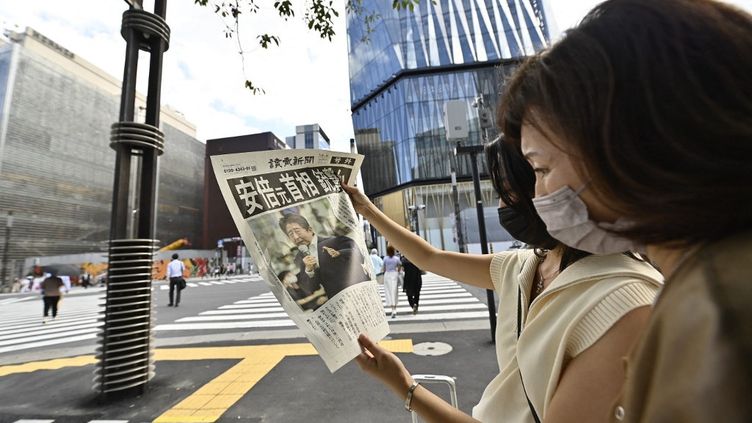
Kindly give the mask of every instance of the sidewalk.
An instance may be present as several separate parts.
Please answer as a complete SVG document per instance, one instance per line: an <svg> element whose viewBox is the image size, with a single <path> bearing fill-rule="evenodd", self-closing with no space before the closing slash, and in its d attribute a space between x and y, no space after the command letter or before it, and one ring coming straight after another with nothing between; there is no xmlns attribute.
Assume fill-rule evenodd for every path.
<svg viewBox="0 0 752 423"><path fill-rule="evenodd" d="M330 374L318 356L293 351L308 349L307 343L294 339L242 342L203 343L195 346L182 345L180 349L158 348L155 355L157 373L143 396L102 403L92 390L93 356L24 364L19 366L0 366L0 422L14 422L20 419L44 419L55 422L88 422L94 420L181 422L319 422L410 422L410 415L404 409L401 401L379 383L366 376L353 361L334 374ZM451 345L452 351L442 356L421 356L414 353L397 353L412 373L444 374L456 377L460 409L470 412L486 385L498 371L488 329L456 332L438 332L395 335L387 344L399 350L428 350L423 342L441 342ZM279 351L281 347L287 356L271 363L266 370L260 372L263 363L269 363L268 351ZM245 359L212 359L212 355L220 352L224 355L250 350ZM429 384L430 389L448 399L444 387Z"/></svg>

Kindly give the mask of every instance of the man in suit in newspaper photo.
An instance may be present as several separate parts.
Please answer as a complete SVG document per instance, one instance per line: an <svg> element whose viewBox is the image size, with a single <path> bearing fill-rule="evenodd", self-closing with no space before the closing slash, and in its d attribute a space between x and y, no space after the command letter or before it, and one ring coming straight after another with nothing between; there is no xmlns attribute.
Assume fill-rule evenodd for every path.
<svg viewBox="0 0 752 423"><path fill-rule="evenodd" d="M297 275L290 271L283 271L278 274L278 278L293 300L305 311L314 311L328 300L325 290L321 285L317 286L316 290L312 292L301 287L298 283Z"/></svg>
<svg viewBox="0 0 752 423"><path fill-rule="evenodd" d="M298 251L294 259L294 263L300 270L298 274L298 283L306 289L313 291L318 284L324 287L328 298L332 298L339 292L348 287L371 279L366 272L364 265L364 258L354 240L346 236L320 237L316 234L306 218L299 214L291 213L283 216L279 221L279 227L296 247Z"/></svg>

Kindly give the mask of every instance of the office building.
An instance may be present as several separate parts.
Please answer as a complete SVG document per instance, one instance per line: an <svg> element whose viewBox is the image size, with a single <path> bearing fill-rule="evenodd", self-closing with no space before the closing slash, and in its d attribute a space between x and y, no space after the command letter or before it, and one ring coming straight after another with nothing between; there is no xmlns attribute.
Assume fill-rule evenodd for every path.
<svg viewBox="0 0 752 423"><path fill-rule="evenodd" d="M330 150L330 140L319 124L311 124L309 125L300 125L296 126L296 135L292 136L286 137L286 142L289 147L295 149L317 149Z"/></svg>
<svg viewBox="0 0 752 423"><path fill-rule="evenodd" d="M217 248L217 242L224 239L232 239L240 236L223 198L214 173L210 157L215 155L275 150L288 148L287 144L270 132L231 137L207 140L204 161L205 174L204 178L204 206L203 237L202 248ZM229 256L243 255L231 250Z"/></svg>
<svg viewBox="0 0 752 423"><path fill-rule="evenodd" d="M547 45L549 37L544 6L540 0L472 0L466 1L438 0L421 2L412 10L392 10L390 2L375 2L363 5L364 10L349 15L347 21L352 119L358 151L365 156L362 172L365 191L384 212L404 226L415 227L418 218L422 236L438 248L457 249L455 213L451 194L450 169L457 168L461 211L475 206L472 189L469 157L462 156L455 160L453 154L454 146L446 141L442 106L449 100L464 100L467 105L468 138L463 144L478 144L492 140L497 134L494 128L482 129L474 103L480 96L493 115L505 76L510 74L524 57ZM489 240L509 239L496 222L496 201L487 179L482 186L484 205L489 208ZM367 25L364 16L375 12L381 17ZM477 222L462 223L477 234ZM409 210L420 205L427 206L416 213ZM481 156L481 174L487 173Z"/></svg>
<svg viewBox="0 0 752 423"><path fill-rule="evenodd" d="M27 28L24 32L10 33L0 46L0 228L5 226L7 212L12 211L14 219L9 240L9 261L14 263L9 276L17 276L23 260L29 257L74 254L103 251L109 238L115 154L110 147L110 126L118 120L121 89L121 82L37 31ZM161 128L165 136L165 152L160 158L157 212L157 237L163 245L186 237L192 242L200 239L202 217L203 169L204 144L196 140L195 127L176 111L164 106L161 113ZM138 96L136 105L145 106L145 97ZM134 209L137 199L130 198Z"/></svg>

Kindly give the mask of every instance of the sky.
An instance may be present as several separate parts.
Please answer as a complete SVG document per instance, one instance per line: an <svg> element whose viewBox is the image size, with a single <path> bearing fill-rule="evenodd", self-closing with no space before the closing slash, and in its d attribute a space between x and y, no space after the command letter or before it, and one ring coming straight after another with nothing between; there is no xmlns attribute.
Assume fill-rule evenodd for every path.
<svg viewBox="0 0 752 423"><path fill-rule="evenodd" d="M195 125L200 140L270 131L282 139L295 133L295 125L319 123L331 140L333 150L347 151L353 134L350 107L346 30L343 5L335 24L335 36L331 42L321 39L303 23L303 1L292 1L300 8L295 17L287 21L277 18L273 11L262 11L257 15L241 16L240 39L246 63L242 64L237 38L225 39L223 22L210 8L194 5L194 0L169 0L167 4L167 22L171 29L170 49L164 55L162 93L162 103L180 112ZM7 0L0 2L0 26L4 29L22 30L29 26L118 79L122 79L125 43L120 34L121 14L129 6L122 0ZM557 34L576 24L599 0L551 0L550 9L553 21L550 26ZM265 31L280 36L281 46L265 50L258 46L255 37ZM148 55L142 53L139 63L139 92L146 93ZM246 78L265 90L265 95L253 95L242 86ZM730 2L752 11L752 0L734 0ZM153 10L153 0L144 0L146 10Z"/></svg>

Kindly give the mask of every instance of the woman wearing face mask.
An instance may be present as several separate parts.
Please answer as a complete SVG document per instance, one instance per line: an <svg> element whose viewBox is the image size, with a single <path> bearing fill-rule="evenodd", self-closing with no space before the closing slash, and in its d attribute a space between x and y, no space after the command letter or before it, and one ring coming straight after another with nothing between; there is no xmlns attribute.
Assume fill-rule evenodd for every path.
<svg viewBox="0 0 752 423"><path fill-rule="evenodd" d="M627 360L627 383L611 414L612 421L749 422L752 417L752 289L752 167L749 162L752 152L752 15L720 2L693 0L611 0L598 6L557 44L521 66L505 93L499 118L507 139L516 145L537 171L535 206L554 237L571 246L600 254L629 248L642 249L666 277L666 286L658 299L646 332Z"/></svg>
<svg viewBox="0 0 752 423"><path fill-rule="evenodd" d="M357 210L396 247L420 268L485 289L494 289L499 295L499 320L496 331L497 355L500 372L489 384L471 418L415 383L398 358L362 335L360 341L364 351L357 359L360 366L368 373L379 379L426 420L431 422L480 421L526 422L547 421L599 422L605 419L624 379L621 360L637 338L649 314L649 308L660 285L660 275L647 264L623 254L595 257L563 246L552 239L535 213L531 200L535 179L531 168L518 153L497 141L487 148L487 155L494 185L503 201L500 213L501 222L511 234L538 249L509 251L491 255L460 254L436 249L419 237L390 220L356 189L345 186Z"/></svg>

